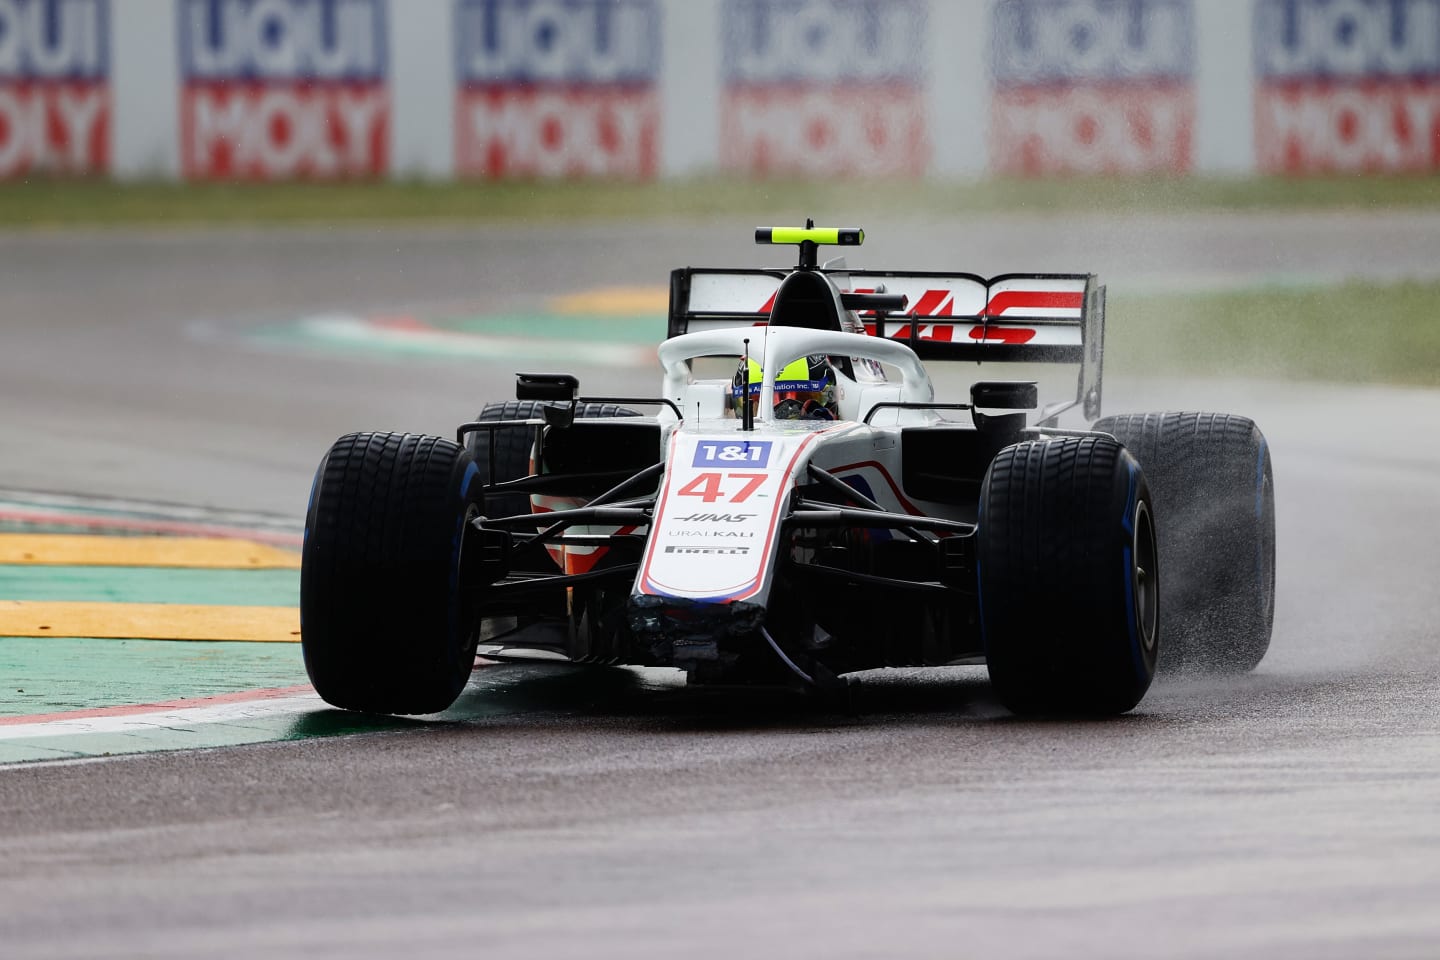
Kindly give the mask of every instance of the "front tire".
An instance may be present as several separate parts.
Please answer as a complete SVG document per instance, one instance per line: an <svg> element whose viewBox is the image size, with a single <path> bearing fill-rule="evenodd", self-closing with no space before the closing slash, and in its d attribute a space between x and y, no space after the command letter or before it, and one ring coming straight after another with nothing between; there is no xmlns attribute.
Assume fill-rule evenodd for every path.
<svg viewBox="0 0 1440 960"><path fill-rule="evenodd" d="M318 467L307 513L301 575L302 649L309 679L323 699L339 708L373 713L424 714L446 710L462 691L474 666L476 639L461 586L462 550L466 520L478 514L479 476L470 454L456 444L443 438L391 433L355 433L339 438Z"/></svg>
<svg viewBox="0 0 1440 960"><path fill-rule="evenodd" d="M1006 447L995 457L982 482L976 544L982 635L991 684L1004 705L1017 714L1113 715L1131 710L1145 694L1153 678L1159 646L1156 537L1148 485L1135 459L1110 438L1087 437L1025 442Z"/></svg>

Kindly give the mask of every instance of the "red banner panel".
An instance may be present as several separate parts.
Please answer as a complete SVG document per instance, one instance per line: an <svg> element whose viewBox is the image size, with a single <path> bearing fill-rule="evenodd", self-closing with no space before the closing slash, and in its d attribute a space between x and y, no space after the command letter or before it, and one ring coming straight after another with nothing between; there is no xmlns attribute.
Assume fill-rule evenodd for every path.
<svg viewBox="0 0 1440 960"><path fill-rule="evenodd" d="M888 88L778 88L736 89L724 93L721 106L721 167L757 176L795 176L819 172L840 176L923 176L930 155L923 94L907 86Z"/></svg>
<svg viewBox="0 0 1440 960"><path fill-rule="evenodd" d="M1194 94L1189 85L1146 85L1117 84L1112 88L1097 86L1058 89L1030 88L996 93L992 117L991 169L1007 175L1186 173L1191 167L1195 109Z"/></svg>
<svg viewBox="0 0 1440 960"><path fill-rule="evenodd" d="M459 93L457 125L457 162L462 175L491 178L514 177L601 177L648 180L657 174L659 107L657 92L650 85L633 89L584 87L557 88L498 86L465 88Z"/></svg>

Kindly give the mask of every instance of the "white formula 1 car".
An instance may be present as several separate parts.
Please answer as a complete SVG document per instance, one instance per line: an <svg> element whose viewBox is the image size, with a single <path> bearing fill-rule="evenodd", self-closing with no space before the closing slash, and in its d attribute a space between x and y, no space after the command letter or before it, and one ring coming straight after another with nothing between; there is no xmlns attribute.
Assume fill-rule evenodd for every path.
<svg viewBox="0 0 1440 960"><path fill-rule="evenodd" d="M682 668L693 684L797 684L816 691L846 691L851 673L880 667L985 663L998 698L1015 713L1110 715L1134 708L1149 688L1157 665L1235 671L1253 669L1270 643L1275 581L1273 489L1268 445L1251 420L1196 412L1100 418L1105 291L1093 275L1015 274L1000 276L849 270L840 260L819 265L820 245L859 246L863 231L812 227L757 230L757 242L799 245L799 265L785 269L679 269L672 273L668 339L660 346L661 394L649 398L581 398L573 376L519 374L516 400L490 404L452 440L428 436L362 432L339 438L319 465L309 501L302 568L302 648L313 686L331 705L368 712L414 714L445 710L462 692L477 657ZM966 396L938 399L921 360L1074 363L1079 373L1075 394L1041 405L1035 380L975 381ZM1093 429L1060 429L1059 416L1071 410ZM644 417L621 405L652 407Z"/></svg>

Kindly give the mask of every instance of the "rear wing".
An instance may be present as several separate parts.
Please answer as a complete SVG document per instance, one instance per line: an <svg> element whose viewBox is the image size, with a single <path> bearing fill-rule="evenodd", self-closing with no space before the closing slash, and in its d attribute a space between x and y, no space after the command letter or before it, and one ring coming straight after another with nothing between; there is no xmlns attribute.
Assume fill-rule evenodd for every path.
<svg viewBox="0 0 1440 960"><path fill-rule="evenodd" d="M823 271L841 292L841 302L850 308L846 295L880 293L906 297L905 309L888 313L865 308L861 297L854 298L853 312L868 334L905 343L922 359L981 362L1072 363L1080 365L1076 399L1089 419L1099 417L1103 360L1105 289L1094 274L1005 274L990 278L961 273L835 270ZM789 270L681 268L671 272L668 336L745 325L767 325L777 288Z"/></svg>

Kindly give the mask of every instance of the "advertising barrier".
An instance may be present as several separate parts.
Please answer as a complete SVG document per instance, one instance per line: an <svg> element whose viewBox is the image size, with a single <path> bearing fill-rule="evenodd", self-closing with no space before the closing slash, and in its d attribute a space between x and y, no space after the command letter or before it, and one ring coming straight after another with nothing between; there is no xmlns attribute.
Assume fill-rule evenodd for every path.
<svg viewBox="0 0 1440 960"><path fill-rule="evenodd" d="M661 13L656 0L457 0L456 31L459 88L456 103L456 168L461 176L492 178L511 176L653 178L658 170L659 76L661 65Z"/></svg>
<svg viewBox="0 0 1440 960"><path fill-rule="evenodd" d="M1288 174L1336 172L1419 172L1440 169L1440 0L1257 0L1254 31L1257 83L1255 116L1257 164L1262 172Z"/></svg>
<svg viewBox="0 0 1440 960"><path fill-rule="evenodd" d="M992 10L991 59L994 86L991 104L990 158L993 171L1010 175L1184 173L1190 171L1193 161L1195 31L1192 0L998 0Z"/></svg>
<svg viewBox="0 0 1440 960"><path fill-rule="evenodd" d="M632 180L695 176L888 178L1081 175L1426 174L1440 170L1440 0L0 0L0 180L52 175L209 180L586 178Z"/></svg>
<svg viewBox="0 0 1440 960"><path fill-rule="evenodd" d="M386 6L383 0L178 0L181 73L181 165L184 176L194 179L372 178L386 172L390 107L386 85Z"/></svg>
<svg viewBox="0 0 1440 960"><path fill-rule="evenodd" d="M109 50L109 5L107 0L0 0L0 179L38 173L68 175L99 174L109 172L111 105Z"/></svg>
<svg viewBox="0 0 1440 960"><path fill-rule="evenodd" d="M928 4L917 0L725 0L721 14L723 77L720 108L720 167L726 171L760 177L772 175L921 176L927 171L930 155L926 101Z"/></svg>

